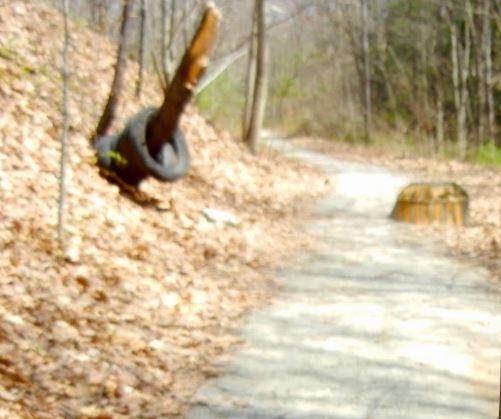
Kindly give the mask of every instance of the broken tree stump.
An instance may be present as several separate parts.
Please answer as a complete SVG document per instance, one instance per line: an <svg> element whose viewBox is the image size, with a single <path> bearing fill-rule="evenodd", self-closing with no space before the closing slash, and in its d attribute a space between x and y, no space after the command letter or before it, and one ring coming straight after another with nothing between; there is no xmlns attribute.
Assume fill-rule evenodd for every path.
<svg viewBox="0 0 501 419"><path fill-rule="evenodd" d="M121 133L97 138L94 144L98 155L98 164L105 172L112 173L108 178L116 177L127 185L136 186L143 180L150 176L162 181L173 181L183 176L189 168L189 149L184 136L178 127L181 116L209 62L209 55L215 39L220 19L220 12L212 5L208 5L199 27L178 68L172 82L165 90L163 104L158 108L150 107L143 109L127 121L126 125Z"/></svg>
<svg viewBox="0 0 501 419"><path fill-rule="evenodd" d="M417 224L436 224L460 226L465 225L468 219L468 215L469 201L467 193L460 186L455 183L416 183L407 186L401 191L391 214L391 218L401 221Z"/></svg>

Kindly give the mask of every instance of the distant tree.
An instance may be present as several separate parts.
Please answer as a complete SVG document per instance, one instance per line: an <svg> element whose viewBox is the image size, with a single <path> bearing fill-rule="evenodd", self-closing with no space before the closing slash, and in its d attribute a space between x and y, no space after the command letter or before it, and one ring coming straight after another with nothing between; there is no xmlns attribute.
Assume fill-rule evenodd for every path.
<svg viewBox="0 0 501 419"><path fill-rule="evenodd" d="M244 105L242 117L242 138L246 140L249 128L251 113L251 109L253 101L255 85L256 65L257 34L257 7L254 7L250 37L251 39L248 46L248 57L245 82L244 101Z"/></svg>
<svg viewBox="0 0 501 419"><path fill-rule="evenodd" d="M148 25L146 21L146 0L141 0L140 7L140 19L139 42L139 49L138 58L139 62L138 75L135 94L138 99L141 95L142 88L143 82L143 76L145 64L146 54L146 47L147 31Z"/></svg>
<svg viewBox="0 0 501 419"><path fill-rule="evenodd" d="M249 128L245 140L252 152L255 153L257 149L257 144L261 133L265 112L267 96L268 70L268 49L266 31L266 23L265 0L255 0L256 4L257 34L255 76L254 80L253 99L249 121Z"/></svg>
<svg viewBox="0 0 501 419"><path fill-rule="evenodd" d="M365 139L368 143L371 141L372 121L372 111L371 88L370 52L369 41L369 31L368 24L369 26L368 7L368 0L360 0L361 6L361 22L362 34L361 32L362 39L361 46L362 44L363 67L363 82L362 87L363 91L364 117L364 123Z"/></svg>

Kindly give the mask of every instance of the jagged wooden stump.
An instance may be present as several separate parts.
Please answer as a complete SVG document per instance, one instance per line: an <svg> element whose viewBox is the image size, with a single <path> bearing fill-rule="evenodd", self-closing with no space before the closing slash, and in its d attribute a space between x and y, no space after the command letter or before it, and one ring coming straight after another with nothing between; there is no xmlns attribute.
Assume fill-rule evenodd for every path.
<svg viewBox="0 0 501 419"><path fill-rule="evenodd" d="M93 145L97 152L98 162L102 174L108 179L122 187L137 187L141 181L151 176L161 181L174 181L185 175L189 167L190 154L186 140L179 128L180 119L186 106L192 97L196 86L208 65L210 52L214 43L220 20L220 13L214 5L210 4L206 9L198 29L185 53L170 85L166 88L162 105L157 108L152 107L144 108L127 121L125 128L120 133L113 135L104 135L98 130L94 136Z"/></svg>
<svg viewBox="0 0 501 419"><path fill-rule="evenodd" d="M460 226L465 225L468 219L469 198L466 192L460 186L455 183L416 183L407 186L401 191L391 214L391 218L401 221L418 224L436 224Z"/></svg>

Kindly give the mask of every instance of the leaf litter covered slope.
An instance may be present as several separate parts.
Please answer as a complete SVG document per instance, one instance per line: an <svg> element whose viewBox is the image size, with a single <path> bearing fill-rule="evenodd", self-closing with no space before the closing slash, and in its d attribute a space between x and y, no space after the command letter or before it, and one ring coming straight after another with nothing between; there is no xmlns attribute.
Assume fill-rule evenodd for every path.
<svg viewBox="0 0 501 419"><path fill-rule="evenodd" d="M468 193L470 200L470 221L467 226L456 228L437 226L433 227L425 226L413 226L413 232L427 238L438 237L446 242L453 255L464 257L489 269L496 280L501 280L501 167L489 167L462 161L418 157L385 149L359 147L338 142L334 143L319 139L304 138L295 140L296 144L335 155L339 158L361 162L369 162L405 173L416 181L440 181L455 182L461 185Z"/></svg>
<svg viewBox="0 0 501 419"><path fill-rule="evenodd" d="M68 254L66 258L57 251L55 233L58 182L61 82L58 68L62 37L62 17L54 10L34 2L12 1L0 3L0 194L2 198L0 236L0 417L56 418L61 417L178 417L184 410L187 400L204 378L213 375L212 359L238 341L231 334L245 312L266 300L272 290L272 280L255 269L268 266L304 240L294 231L294 217L316 195L325 190L325 178L310 169L276 156L255 157L248 154L228 135L213 128L191 108L181 122L193 153L193 164L188 177L174 184L144 183L144 191L161 201L157 208L142 208L120 195L117 188L98 177L94 156L87 140L103 107L112 77L115 49L107 40L78 25L72 24L70 127L71 140L68 172L67 225ZM149 79L141 103L133 99L135 64L129 63L126 91L117 127L142 106L161 102L157 86ZM206 207L232 212L239 220L237 227L209 221L204 214Z"/></svg>

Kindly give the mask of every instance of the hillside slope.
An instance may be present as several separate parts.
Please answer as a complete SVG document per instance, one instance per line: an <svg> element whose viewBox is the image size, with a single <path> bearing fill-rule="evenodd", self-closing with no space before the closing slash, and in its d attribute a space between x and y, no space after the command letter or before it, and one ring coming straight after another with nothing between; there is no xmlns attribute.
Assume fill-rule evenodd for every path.
<svg viewBox="0 0 501 419"><path fill-rule="evenodd" d="M182 414L186 401L204 378L215 374L210 362L237 341L230 334L244 313L266 299L272 289L270 279L255 269L270 265L302 240L293 229L294 215L313 197L325 189L325 179L312 170L274 155L252 157L225 133L217 131L191 108L182 122L194 159L188 177L174 184L144 183L144 191L162 201L157 208L142 208L120 195L117 188L99 177L87 139L94 128L109 89L116 47L78 24L71 24L71 116L67 208L68 256L58 253L55 236L58 186L61 82L59 71L63 19L56 11L37 3L17 0L0 3L0 194L2 198L0 236L0 417L56 418L61 417L176 417ZM161 102L155 79L147 81L141 103L132 98L136 65L130 62L126 90L115 129L143 105ZM206 219L203 209L216 208L234 213L240 221L237 226L222 225Z"/></svg>

